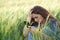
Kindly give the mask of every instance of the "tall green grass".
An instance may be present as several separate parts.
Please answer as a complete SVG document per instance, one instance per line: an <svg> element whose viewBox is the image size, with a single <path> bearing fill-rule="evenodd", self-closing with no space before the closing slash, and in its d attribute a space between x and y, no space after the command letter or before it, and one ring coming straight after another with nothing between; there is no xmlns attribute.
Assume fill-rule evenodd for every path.
<svg viewBox="0 0 60 40"><path fill-rule="evenodd" d="M41 0L34 0L36 1L32 0L28 1L30 0L0 0L0 40L23 40L24 39L23 34L23 29L25 24L24 23L24 19L25 21L27 17L29 12L30 7L32 7L32 6L37 4L42 6L48 10L48 11L54 15L55 15L55 16L60 22L60 5L59 7L60 0L45 0L47 1Z"/></svg>

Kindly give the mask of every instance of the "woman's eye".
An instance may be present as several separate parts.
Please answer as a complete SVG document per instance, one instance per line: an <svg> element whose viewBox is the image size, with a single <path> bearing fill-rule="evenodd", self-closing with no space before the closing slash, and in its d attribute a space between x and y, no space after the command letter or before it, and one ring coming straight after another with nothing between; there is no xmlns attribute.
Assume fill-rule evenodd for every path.
<svg viewBox="0 0 60 40"><path fill-rule="evenodd" d="M37 18L39 17L34 17Z"/></svg>

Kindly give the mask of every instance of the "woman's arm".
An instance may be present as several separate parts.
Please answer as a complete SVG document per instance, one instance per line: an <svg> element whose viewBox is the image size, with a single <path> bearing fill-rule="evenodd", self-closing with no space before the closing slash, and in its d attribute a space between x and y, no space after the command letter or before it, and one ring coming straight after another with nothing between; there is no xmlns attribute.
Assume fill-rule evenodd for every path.
<svg viewBox="0 0 60 40"><path fill-rule="evenodd" d="M57 21L53 19L49 19L47 24L45 28L43 28L43 33L53 38L54 39L60 39L60 38L57 33L58 31L58 26L59 28Z"/></svg>

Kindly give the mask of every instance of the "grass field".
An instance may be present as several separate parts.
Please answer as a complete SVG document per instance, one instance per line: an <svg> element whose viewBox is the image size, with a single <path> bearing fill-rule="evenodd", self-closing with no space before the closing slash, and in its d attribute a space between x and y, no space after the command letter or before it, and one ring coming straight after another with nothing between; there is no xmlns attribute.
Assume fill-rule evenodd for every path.
<svg viewBox="0 0 60 40"><path fill-rule="evenodd" d="M53 15L60 21L60 0L0 0L0 40L23 40L23 37L22 32L24 25L23 21L26 20L27 17L30 9L31 8L35 5L39 5L45 8Z"/></svg>

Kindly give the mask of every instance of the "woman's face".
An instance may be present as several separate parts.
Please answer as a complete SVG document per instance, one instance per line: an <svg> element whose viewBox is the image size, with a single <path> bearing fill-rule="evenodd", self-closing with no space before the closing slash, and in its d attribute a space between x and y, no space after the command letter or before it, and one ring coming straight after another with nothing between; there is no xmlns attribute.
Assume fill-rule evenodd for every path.
<svg viewBox="0 0 60 40"><path fill-rule="evenodd" d="M35 13L31 14L31 16L35 21L36 22L42 22L43 18L40 14L33 14Z"/></svg>

